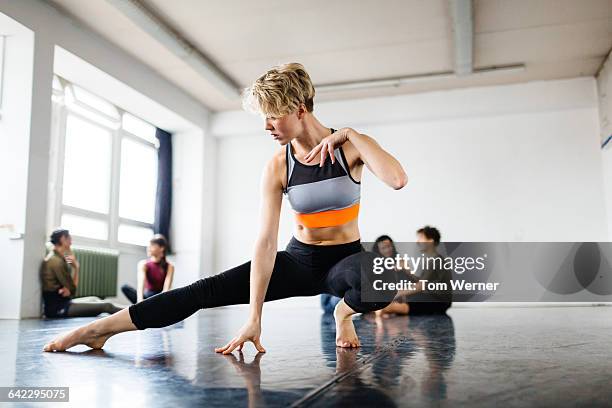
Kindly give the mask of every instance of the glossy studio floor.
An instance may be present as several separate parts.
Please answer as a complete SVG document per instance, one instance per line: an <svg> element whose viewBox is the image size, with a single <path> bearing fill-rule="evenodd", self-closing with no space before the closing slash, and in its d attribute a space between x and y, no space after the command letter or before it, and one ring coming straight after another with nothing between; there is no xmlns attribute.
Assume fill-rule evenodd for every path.
<svg viewBox="0 0 612 408"><path fill-rule="evenodd" d="M70 402L58 406L92 407L125 406L133 407L218 406L468 406L472 407L511 406L609 406L612 396L612 307L455 307L444 317L394 317L378 321L368 316L357 317L356 326L363 345L359 350L345 350L334 347L335 328L332 319L313 307L298 307L289 301L266 305L263 326L263 343L268 353L257 355L250 345L242 352L227 356L216 355L212 349L229 340L242 323L245 309L240 306L201 311L181 323L167 328L125 333L110 339L103 350L93 351L82 345L63 353L42 353L40 349L45 341L65 330L86 323L90 318L55 320L0 320L1 384L52 386L69 386Z"/></svg>
<svg viewBox="0 0 612 408"><path fill-rule="evenodd" d="M215 407L554 407L612 407L612 0L337 0L331 1L231 0L0 0L0 408L8 387L69 387L69 402L12 402L14 407L138 408ZM99 351L82 346L48 354L41 349L53 339L96 318L42 319L42 302L62 304L58 296L96 297L126 305L143 284L154 292L179 288L232 269L225 277L181 292L191 294L145 315L153 320L191 300L245 299L232 291L251 278L240 266L253 259L262 277L269 272L271 248L285 249L293 236L292 257L274 257L280 295L324 286L342 295L348 285L357 295L356 262L339 263L357 249L357 238L367 248L386 235L399 246L383 245L389 254L410 256L415 274L427 261L416 241L440 243L455 260L443 264L459 282L486 286L463 287L453 306L445 316L376 318L367 314L354 317L361 348L336 348L334 318L323 314L316 299L289 299L264 305L261 342L268 352L258 355L251 343L227 357L213 351L231 340L248 318L248 305L201 310L175 326L118 334ZM61 240L54 266L40 263ZM322 279L326 263L335 273Z"/></svg>

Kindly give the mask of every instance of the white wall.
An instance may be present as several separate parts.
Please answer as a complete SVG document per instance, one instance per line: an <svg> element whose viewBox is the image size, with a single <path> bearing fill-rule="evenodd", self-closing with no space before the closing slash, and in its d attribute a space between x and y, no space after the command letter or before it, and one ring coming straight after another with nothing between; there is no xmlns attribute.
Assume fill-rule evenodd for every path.
<svg viewBox="0 0 612 408"><path fill-rule="evenodd" d="M612 54L609 54L597 78L597 83L599 99L600 136L602 144L612 133ZM602 155L604 174L604 189L606 197L606 205L612 215L612 140L602 150ZM612 241L612 216L608 216L608 227L609 235L608 240Z"/></svg>
<svg viewBox="0 0 612 408"><path fill-rule="evenodd" d="M0 117L0 172L4 175L0 180L0 189L3 193L0 199L0 224L13 224L17 232L25 231L28 162L30 143L29 135L30 131L31 91L34 36L32 32L6 16L0 14L0 35L6 35L3 90ZM20 310L22 285L21 272L23 270L24 240L9 240L12 234L6 229L1 229L0 234L0 256L3 275L3 282L0 288L0 318L18 315Z"/></svg>
<svg viewBox="0 0 612 408"><path fill-rule="evenodd" d="M206 274L202 268L203 262L200 256L204 246L210 246L209 239L203 239L202 234L203 220L202 216L203 196L203 177L204 165L202 159L204 153L204 141L201 131L189 131L176 134L173 138L173 206L171 226L171 235L174 254L171 260L175 262L176 271L173 287L183 286Z"/></svg>
<svg viewBox="0 0 612 408"><path fill-rule="evenodd" d="M15 277L15 286L0 286L0 299L15 299L0 304L0 317L37 317L40 309L40 292L37 267L44 253L44 244L47 238L46 218L49 202L46 176L49 168L49 131L51 124L51 80L54 69L61 69L68 79L91 90L160 127L175 133L175 157L179 158L175 166L174 182L183 185L176 189L172 215L179 221L173 225L172 238L176 237L176 263L184 267L184 271L177 271L177 282L192 280L212 268L206 264L213 258L204 258L203 254L212 247L212 213L199 211L203 208L214 208L211 194L204 194L204 177L210 178L214 170L209 163L202 163L202 157L211 153L203 150L214 144L206 133L209 112L199 103L137 60L101 37L62 14L45 2L34 0L13 1L0 0L0 12L31 30L30 49L24 48L23 53L30 55L30 61L20 61L17 65L23 76L23 83L19 85L20 97L19 118L13 114L15 122L19 124L20 139L3 152L12 159L0 165L19 177L11 180L16 189L11 196L11 207L22 211L2 212L0 223L15 223L19 232L25 232L25 239L21 243L8 240L1 235L0 251L23 252L23 257L1 257L0 269L5 273ZM57 45L68 52L55 55L73 55L96 68L85 71L60 64L54 68L54 53ZM135 254L121 254L119 285L133 276ZM22 295L12 295L11 291L20 291ZM100 78L114 81L98 82ZM7 88L4 96L12 94ZM13 64L7 57L6 64ZM184 220L191 213L191 219Z"/></svg>
<svg viewBox="0 0 612 408"><path fill-rule="evenodd" d="M596 86L593 77L567 80L534 82L522 84L316 104L315 112L324 125L336 128L349 126L372 136L402 163L409 177L408 185L398 192L388 188L368 171L364 171L360 223L362 240L369 241L386 232L399 241L414 241L414 231L425 224L438 226L446 241L607 241L606 217L603 193ZM219 137L218 146L217 240L216 269L220 271L250 259L257 228L258 184L263 165L278 146L269 138L258 118L239 112L214 114L211 124L213 133ZM291 234L293 220L285 200L278 247L284 247Z"/></svg>

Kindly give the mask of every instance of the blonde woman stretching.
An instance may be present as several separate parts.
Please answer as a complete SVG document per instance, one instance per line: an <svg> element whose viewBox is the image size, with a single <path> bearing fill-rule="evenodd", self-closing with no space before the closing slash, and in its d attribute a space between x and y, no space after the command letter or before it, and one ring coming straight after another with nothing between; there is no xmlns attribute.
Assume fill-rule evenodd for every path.
<svg viewBox="0 0 612 408"><path fill-rule="evenodd" d="M360 181L364 164L375 176L395 190L406 186L407 177L399 162L379 146L375 140L350 128L335 129L324 126L313 114L313 100L315 93L310 77L301 64L289 63L272 68L253 83L244 93L244 106L261 114L264 119L265 129L282 146L266 163L261 180L260 230L255 243L252 260L216 275L201 279L189 285L156 295L113 315L92 322L59 337L44 346L44 351L62 351L81 343L96 349L102 348L109 337L127 331L163 327L179 322L201 309L238 304L250 304L247 321L228 343L214 350L227 355L237 348L241 350L245 342L252 342L259 352L265 351L260 339L263 302L298 296L310 296L326 293L343 298L333 311L336 322L336 345L340 347L359 347L360 343L351 318L353 314L369 312L384 308L389 302L362 302L361 294L360 257L366 254L361 247L358 220L360 196ZM278 228L283 194L296 214L294 235L284 251L277 251Z"/></svg>

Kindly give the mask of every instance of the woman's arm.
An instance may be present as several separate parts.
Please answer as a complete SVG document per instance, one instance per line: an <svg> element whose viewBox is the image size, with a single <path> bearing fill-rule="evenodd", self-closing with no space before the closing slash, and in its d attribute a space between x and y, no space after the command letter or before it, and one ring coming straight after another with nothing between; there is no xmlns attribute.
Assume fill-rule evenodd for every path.
<svg viewBox="0 0 612 408"><path fill-rule="evenodd" d="M72 250L69 250L68 254L65 258L68 263L71 267L72 273L72 277L74 284L75 288L78 287L79 278L80 266L80 265L74 254Z"/></svg>
<svg viewBox="0 0 612 408"><path fill-rule="evenodd" d="M141 261L138 263L137 272L137 302L141 302L144 298L144 289L146 277L146 265L145 261Z"/></svg>
<svg viewBox="0 0 612 408"><path fill-rule="evenodd" d="M262 309L276 257L279 221L282 202L282 182L279 175L285 173L276 156L266 164L260 185L261 196L259 233L255 243L254 252L251 262L250 279L250 309L248 321L241 329L236 337L226 345L215 350L224 354L229 354L236 348L241 349L246 341L252 341L259 352L266 352L260 342Z"/></svg>
<svg viewBox="0 0 612 408"><path fill-rule="evenodd" d="M308 164L319 154L321 167L328 155L332 163L335 161L333 152L336 147L340 146L348 141L350 141L357 151L359 161L364 163L375 176L391 187L397 190L402 188L407 184L408 178L401 165L392 155L387 152L372 138L368 136L357 132L351 128L343 128L326 137L305 156L305 160Z"/></svg>
<svg viewBox="0 0 612 408"><path fill-rule="evenodd" d="M409 290L411 289L405 290L399 290L394 298L395 299L402 298L400 297L413 295L415 294L424 291L424 287L423 282L419 281L415 283L415 289Z"/></svg>
<svg viewBox="0 0 612 408"><path fill-rule="evenodd" d="M410 290L399 290L395 297L396 298L403 296L409 296L421 292L425 291L425 282L440 282L442 281L439 270L433 269L426 269L420 277L418 277L416 283L415 281L414 289Z"/></svg>
<svg viewBox="0 0 612 408"><path fill-rule="evenodd" d="M65 264L61 263L61 260L51 259L53 260L48 261L46 266L52 273L61 286L59 289L61 295L65 297L74 296L76 290L76 286L67 268L65 268Z"/></svg>
<svg viewBox="0 0 612 408"><path fill-rule="evenodd" d="M171 289L173 279L174 271L174 267L172 264L168 264L168 268L166 276L164 283L162 292L165 292Z"/></svg>
<svg viewBox="0 0 612 408"><path fill-rule="evenodd" d="M381 147L374 139L367 135L361 134L350 128L346 128L346 132L347 140L350 141L359 153L359 158L375 176L391 187L397 190L403 188L407 183L408 179L406 174L399 161Z"/></svg>

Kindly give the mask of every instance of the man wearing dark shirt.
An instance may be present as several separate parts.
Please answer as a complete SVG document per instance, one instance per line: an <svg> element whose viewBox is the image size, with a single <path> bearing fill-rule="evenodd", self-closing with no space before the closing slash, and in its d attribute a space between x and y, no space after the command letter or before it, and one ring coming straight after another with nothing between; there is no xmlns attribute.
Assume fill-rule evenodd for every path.
<svg viewBox="0 0 612 408"><path fill-rule="evenodd" d="M392 303L383 309L376 312L377 315L390 314L408 314L412 315L423 314L444 314L452 303L452 292L450 282L452 278L452 271L443 267L444 259L437 251L437 246L439 245L441 237L440 233L436 228L429 226L425 226L417 231L417 243L425 255L426 263L426 267L422 269L421 275L410 279L417 282L416 289L399 291ZM423 281L430 283L440 283L445 284L447 290L425 290Z"/></svg>
<svg viewBox="0 0 612 408"><path fill-rule="evenodd" d="M53 245L53 249L45 258L41 267L42 295L43 295L44 313L46 317L62 317L95 316L103 312L114 313L123 308L93 297L91 302L73 301L77 289L80 266L71 249L72 240L68 230L58 229L51 234L50 240Z"/></svg>

